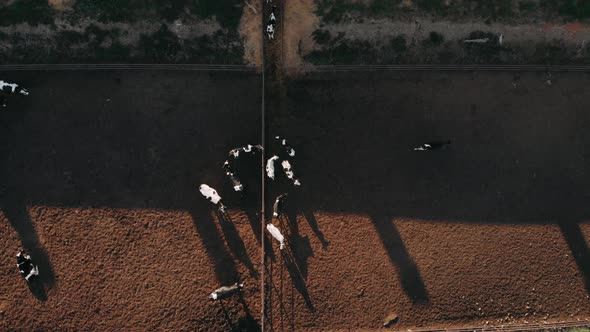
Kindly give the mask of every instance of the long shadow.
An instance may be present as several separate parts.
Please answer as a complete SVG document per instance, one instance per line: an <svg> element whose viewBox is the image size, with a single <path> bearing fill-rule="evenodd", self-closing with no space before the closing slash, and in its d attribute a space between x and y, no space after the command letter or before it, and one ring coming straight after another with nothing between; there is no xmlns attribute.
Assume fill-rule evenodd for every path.
<svg viewBox="0 0 590 332"><path fill-rule="evenodd" d="M55 284L55 277L53 268L49 257L40 241L27 210L25 203L21 200L17 199L3 199L2 210L7 219L18 234L23 248L30 254L34 263L39 267L39 275L29 286L32 293L40 300L44 301L48 298L45 292L45 287L52 288Z"/></svg>
<svg viewBox="0 0 590 332"><path fill-rule="evenodd" d="M385 215L371 215L372 221L390 260L399 269L399 277L402 288L414 304L423 304L428 303L428 294L417 267L407 251L399 233L393 224L391 218Z"/></svg>
<svg viewBox="0 0 590 332"><path fill-rule="evenodd" d="M305 303L307 307L311 312L316 312L312 302L307 288L306 281L293 253L290 251L289 246L280 252L284 263L289 273L293 285L303 298Z"/></svg>
<svg viewBox="0 0 590 332"><path fill-rule="evenodd" d="M199 199L190 209L190 213L192 217L195 228L199 234L199 237L202 242L208 256L214 264L215 273L218 280L221 284L230 284L239 279L238 273L232 257L227 250L211 215L210 206L203 200Z"/></svg>
<svg viewBox="0 0 590 332"><path fill-rule="evenodd" d="M244 316L239 318L236 324L236 329L239 331L248 331L257 332L261 330L260 322L253 317L245 300L242 292L240 292L239 297L239 302L242 306L244 312Z"/></svg>
<svg viewBox="0 0 590 332"><path fill-rule="evenodd" d="M315 235L321 243L324 250L328 247L329 243L325 238L323 232L319 229L319 225L310 207L312 206L307 197L309 197L308 193L312 190L309 183L302 188L297 188L294 190L290 191L285 210L290 225L296 226L297 218L296 219L297 213L301 213L304 217Z"/></svg>
<svg viewBox="0 0 590 332"><path fill-rule="evenodd" d="M297 222L297 215L296 210L292 208L289 208L285 210L285 215L280 217L280 224L284 230L286 229L284 225L288 225L288 230L286 233L286 240L293 259L299 269L304 280L307 280L308 270L308 262L309 257L313 257L313 250L308 237L301 236Z"/></svg>
<svg viewBox="0 0 590 332"><path fill-rule="evenodd" d="M243 240L242 240L229 215L216 210L216 214L225 237L226 242L230 250L236 258L240 260L248 269L250 272L250 276L256 278L258 277L258 273L251 261L246 250Z"/></svg>
<svg viewBox="0 0 590 332"><path fill-rule="evenodd" d="M315 310L308 291L306 283L308 271L308 266L307 262L308 258L313 256L313 250L310 243L309 238L300 236L297 220L297 211L291 202L291 205L286 205L284 211L284 215L275 221L280 225L282 230L287 230L286 224L288 228L285 235L286 241L286 245L285 249L281 251L281 256L289 274L294 287L302 296L309 310L313 312Z"/></svg>
<svg viewBox="0 0 590 332"><path fill-rule="evenodd" d="M571 251L579 270L581 271L585 282L586 289L590 292L590 251L586 240L585 239L582 231L577 223L568 222L560 222L559 225L561 231Z"/></svg>
<svg viewBox="0 0 590 332"><path fill-rule="evenodd" d="M308 209L304 209L302 212L311 229L320 241L324 250L325 249L329 246L329 241L326 240L324 235L323 233L319 228L318 223L312 211Z"/></svg>

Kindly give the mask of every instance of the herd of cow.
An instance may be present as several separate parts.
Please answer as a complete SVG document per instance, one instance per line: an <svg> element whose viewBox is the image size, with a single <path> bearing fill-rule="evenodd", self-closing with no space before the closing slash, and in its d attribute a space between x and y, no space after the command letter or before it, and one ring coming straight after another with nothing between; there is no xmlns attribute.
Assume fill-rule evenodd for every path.
<svg viewBox="0 0 590 332"><path fill-rule="evenodd" d="M272 180L275 180L275 164L280 164L285 176L297 187L301 185L300 180L296 177L291 164L291 158L295 157L295 150L283 137L277 136L272 139L278 148L277 153L272 155L266 162L265 168L267 177ZM223 162L222 167L235 192L243 192L244 186L238 175L235 171L235 167L241 156L248 154L262 153L264 149L262 145L248 145L230 150L228 154L228 158ZM227 206L223 204L222 198L219 194L216 189L206 184L200 184L199 189L200 193L223 213L227 211ZM235 283L234 285L221 287L210 294L209 298L213 300L221 299L241 290L244 284L239 283ZM285 238L277 226L271 222L266 225L266 229L273 238L279 242L279 250L285 249ZM284 202L288 194L284 193L275 198L273 206L273 218L277 219L281 216Z"/></svg>

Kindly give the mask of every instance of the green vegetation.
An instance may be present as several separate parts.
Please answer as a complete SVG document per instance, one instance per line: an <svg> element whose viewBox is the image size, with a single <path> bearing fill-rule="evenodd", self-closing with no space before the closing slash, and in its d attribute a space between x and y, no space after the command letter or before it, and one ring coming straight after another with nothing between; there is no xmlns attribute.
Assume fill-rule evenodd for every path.
<svg viewBox="0 0 590 332"><path fill-rule="evenodd" d="M395 37L390 40L390 46L394 52L400 54L404 53L407 49L407 47L406 38L402 35L398 35L400 36Z"/></svg>
<svg viewBox="0 0 590 332"><path fill-rule="evenodd" d="M181 45L178 39L174 33L170 32L165 24L162 24L159 30L151 35L141 35L139 42L139 48L142 52L142 58L150 62L160 63L163 62L175 62L177 55L181 49Z"/></svg>
<svg viewBox="0 0 590 332"><path fill-rule="evenodd" d="M243 44L237 30L242 14L243 0L75 0L72 11L58 12L49 7L47 0L15 0L11 4L0 6L0 26L7 26L26 22L32 25L43 24L52 25L52 31L48 34L29 32L0 33L0 61L4 63L49 63L72 62L105 62L212 63L243 64ZM102 29L95 25L91 25L83 31L76 30L68 31L54 25L54 20L58 17L75 26L86 19L107 23L123 22L127 23L146 22L149 26L162 23L157 31L140 35L139 38L116 29ZM196 17L203 19L214 19L223 27L217 33L191 38L180 38L173 32L168 29L168 24L177 19L190 20Z"/></svg>
<svg viewBox="0 0 590 332"><path fill-rule="evenodd" d="M368 41L352 40L346 39L344 33L340 33L335 37L330 39L330 35L328 31L324 31L318 30L317 34L314 34L314 39L321 38L323 46L321 49L313 51L305 57L305 60L317 65L340 64L364 64L387 63L397 63L404 57L407 50L406 40L403 35L396 36L384 45L380 46L375 45Z"/></svg>
<svg viewBox="0 0 590 332"><path fill-rule="evenodd" d="M318 29L313 32L312 36L314 41L319 45L324 45L330 42L331 38L331 35L329 31L325 30Z"/></svg>
<svg viewBox="0 0 590 332"><path fill-rule="evenodd" d="M53 23L54 10L48 5L48 0L20 0L4 7L0 7L0 26L7 26L20 23L29 23L30 25L47 24Z"/></svg>
<svg viewBox="0 0 590 332"><path fill-rule="evenodd" d="M225 28L234 30L238 27L242 12L243 1L239 0L169 0L165 1L157 0L76 0L72 12L60 14L73 21L83 18L92 18L104 23L111 22L133 22L149 18L156 20L172 21L190 13L202 18L215 18ZM32 25L43 24L52 24L56 13L48 4L48 0L15 0L12 4L0 7L0 26L6 26L26 22Z"/></svg>
<svg viewBox="0 0 590 332"><path fill-rule="evenodd" d="M583 19L590 18L590 1L584 0L546 0L541 3L544 7L550 10L555 11L562 15L571 17L579 19Z"/></svg>
<svg viewBox="0 0 590 332"><path fill-rule="evenodd" d="M243 1L237 0L192 0L188 6L188 7L199 16L203 18L210 18L215 17L220 24L225 27L233 30L237 29L242 13Z"/></svg>
<svg viewBox="0 0 590 332"><path fill-rule="evenodd" d="M26 35L27 43L22 33L7 34L0 33L0 41L14 46L0 50L0 62L7 63L54 63L77 62L120 63L210 63L243 64L243 48L238 34L223 31L219 31L210 36L206 35L188 40L180 39L168 29L167 25L163 24L155 33L142 35L136 44L126 44L121 41L123 33L118 29L110 29L104 30L92 24L82 32L72 31L60 31L53 38L35 35Z"/></svg>
<svg viewBox="0 0 590 332"><path fill-rule="evenodd" d="M422 45L426 47L437 47L441 45L444 41L444 36L441 34L433 31L429 33L429 37L426 39L422 41Z"/></svg>
<svg viewBox="0 0 590 332"><path fill-rule="evenodd" d="M572 19L585 19L590 18L590 0L455 0L450 6L443 0L415 0L410 8L402 6L401 0L371 0L364 2L348 0L317 0L317 14L322 17L325 22L339 22L346 17L390 17L407 15L407 11L425 15L456 18L473 17L494 20L519 18L516 13L534 14L541 17L548 17L561 16Z"/></svg>
<svg viewBox="0 0 590 332"><path fill-rule="evenodd" d="M231 29L236 29L239 24L242 12L243 3L239 0L170 0L166 1L156 0L77 0L74 9L74 15L86 17L94 18L102 22L131 22L148 17L159 18L168 21L172 21L184 15L187 10L196 15L202 18L216 18L222 26Z"/></svg>
<svg viewBox="0 0 590 332"><path fill-rule="evenodd" d="M462 41L458 41L463 47L465 51L464 61L471 63L498 64L503 62L504 53L507 51L503 46L499 44L498 36L492 32L474 31L467 36L464 40L486 39L489 41L482 43L465 43Z"/></svg>
<svg viewBox="0 0 590 332"><path fill-rule="evenodd" d="M485 31L475 31L458 40L446 41L441 34L434 32L429 33L422 41L409 43L404 35L399 35L385 41L371 41L346 38L344 33L340 33L336 36L331 36L327 30L321 30L314 34L316 39L321 39L322 43L317 43L316 49L305 56L305 60L316 65L336 65L377 64L381 65L398 64L556 64L590 64L590 44L580 49L579 45L569 44L559 40L526 45L511 45L507 43L500 44L498 35L494 33ZM481 42L465 42L465 40L481 40Z"/></svg>

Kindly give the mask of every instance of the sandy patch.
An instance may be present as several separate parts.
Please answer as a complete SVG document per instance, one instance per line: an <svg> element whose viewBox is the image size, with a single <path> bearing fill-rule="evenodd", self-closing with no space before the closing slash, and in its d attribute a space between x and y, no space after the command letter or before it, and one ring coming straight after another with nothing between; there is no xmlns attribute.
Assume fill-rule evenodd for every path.
<svg viewBox="0 0 590 332"><path fill-rule="evenodd" d="M59 11L64 11L71 10L75 2L75 0L48 0L49 5L53 7L55 9Z"/></svg>
<svg viewBox="0 0 590 332"><path fill-rule="evenodd" d="M319 19L315 14L315 5L313 0L294 0L285 2L285 26L283 38L284 38L284 66L300 66L303 62L302 57L313 50L314 44L312 34L319 26Z"/></svg>
<svg viewBox="0 0 590 332"><path fill-rule="evenodd" d="M240 23L239 32L244 41L244 56L246 61L251 64L261 67L262 65L262 27L262 22L260 17L262 10L260 2L255 2L245 1L246 4L243 8L243 14Z"/></svg>

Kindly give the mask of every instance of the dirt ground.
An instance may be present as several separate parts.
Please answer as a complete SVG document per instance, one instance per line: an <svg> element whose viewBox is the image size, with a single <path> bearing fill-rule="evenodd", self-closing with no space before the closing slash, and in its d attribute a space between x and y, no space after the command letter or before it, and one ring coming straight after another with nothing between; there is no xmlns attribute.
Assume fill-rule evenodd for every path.
<svg viewBox="0 0 590 332"><path fill-rule="evenodd" d="M2 140L0 237L0 329L69 330L225 330L228 324L244 326L258 319L260 310L258 274L260 262L258 200L255 192L243 199L234 194L220 167L228 152L238 142L260 142L260 79L256 73L128 72L80 72L2 73L2 78L27 85L31 98L13 96L0 114ZM32 252L40 267L44 289L29 290L16 269L14 256L22 246ZM197 190L201 182L217 187L230 209L230 222L220 222ZM221 304L208 302L207 295L221 285L234 283L239 278L246 283L243 304L234 299ZM256 160L251 160L255 174L259 174ZM253 317L247 317L244 304Z"/></svg>
<svg viewBox="0 0 590 332"><path fill-rule="evenodd" d="M590 234L588 200L590 180L588 153L588 76L583 74L552 74L552 85L546 84L548 74L500 73L423 73L407 74L354 72L340 73L319 72L286 82L286 116L273 122L268 136L285 135L298 150L294 170L303 183L299 195L292 191L287 202L290 211L281 222L291 244L281 259L272 263L268 291L273 305L268 316L276 330L377 329L390 312L400 316L395 328L475 326L590 319L590 254L586 240ZM424 153L411 150L424 142L449 139L453 142L449 149ZM287 189L285 182L267 186L267 198Z"/></svg>
<svg viewBox="0 0 590 332"><path fill-rule="evenodd" d="M287 236L288 248L281 252L274 241L266 272L267 323L276 330L378 329L387 314L398 313L397 329L586 320L590 317L590 254L586 240L590 235L589 211L585 207L590 183L588 143L590 77L583 74L552 74L550 86L545 73L322 73L285 80L284 109L267 113L268 136L285 135L297 150L293 166L303 185L297 192L283 176L266 183L267 204L280 192L290 191L284 216L277 224ZM261 311L260 269L259 160L248 160L240 170L248 192L243 198L235 195L220 168L228 150L240 144L260 141L260 79L256 73L128 72L54 72L2 73L2 79L24 84L30 96L12 96L2 114L0 217L0 329L73 330L254 330ZM29 290L14 266L14 255L21 246L31 250L41 266L43 289ZM228 220L221 221L195 189L200 182L217 187L230 209ZM207 301L208 292L241 278L246 284L244 296L215 304ZM451 148L426 154L412 151L419 143L451 138Z"/></svg>

